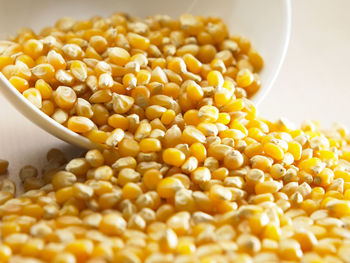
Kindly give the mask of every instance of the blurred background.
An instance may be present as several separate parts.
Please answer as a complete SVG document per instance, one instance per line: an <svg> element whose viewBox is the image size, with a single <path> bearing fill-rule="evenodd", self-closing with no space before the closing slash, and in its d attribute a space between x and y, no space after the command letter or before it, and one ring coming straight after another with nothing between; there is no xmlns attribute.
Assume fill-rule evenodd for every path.
<svg viewBox="0 0 350 263"><path fill-rule="evenodd" d="M293 0L292 7L292 32L288 52L281 71L272 89L258 108L261 116L275 120L282 116L296 123L300 123L303 119L311 119L320 120L324 126L329 126L335 121L343 123L350 128L350 115L348 111L350 100L350 20L349 12L350 6L350 0ZM76 155L79 150L55 138L34 125L17 112L4 98L0 96L0 157L10 161L10 175L17 175L18 169L26 164L34 164L41 168L45 161L45 154L50 148L57 147L64 150L71 156Z"/></svg>
<svg viewBox="0 0 350 263"><path fill-rule="evenodd" d="M280 73L270 92L259 106L259 113L265 117L276 119L282 116L296 123L300 123L303 119L319 120L326 128L336 121L344 124L350 128L350 115L348 111L350 103L350 23L350 1L346 0L292 0L292 29L288 52Z"/></svg>

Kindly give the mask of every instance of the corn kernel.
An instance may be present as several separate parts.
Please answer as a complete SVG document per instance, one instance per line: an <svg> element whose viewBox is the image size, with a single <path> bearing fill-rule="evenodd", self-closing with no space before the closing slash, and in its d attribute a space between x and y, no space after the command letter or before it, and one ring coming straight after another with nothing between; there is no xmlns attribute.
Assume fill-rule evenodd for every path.
<svg viewBox="0 0 350 263"><path fill-rule="evenodd" d="M29 88L29 84L27 80L20 77L14 76L10 78L9 81L18 91L22 93Z"/></svg>
<svg viewBox="0 0 350 263"><path fill-rule="evenodd" d="M28 100L36 107L40 109L42 106L42 98L40 93L39 90L38 90L34 88L30 88L23 91L23 96Z"/></svg>

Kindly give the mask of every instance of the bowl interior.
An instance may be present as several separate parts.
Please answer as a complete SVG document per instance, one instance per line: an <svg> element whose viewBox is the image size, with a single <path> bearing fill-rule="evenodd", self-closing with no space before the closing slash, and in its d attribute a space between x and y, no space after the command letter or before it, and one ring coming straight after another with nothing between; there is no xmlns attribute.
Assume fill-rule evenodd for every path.
<svg viewBox="0 0 350 263"><path fill-rule="evenodd" d="M20 28L26 26L38 30L46 26L52 25L59 18L65 16L70 16L79 19L88 18L94 15L107 16L115 12L121 11L143 17L149 15L162 13L177 17L181 14L187 12L204 15L214 15L223 18L228 25L231 33L237 33L247 37L252 40L253 45L261 54L265 61L265 66L261 74L263 85L261 89L252 99L257 103L261 101L271 86L278 73L281 64L283 60L289 39L290 29L290 0L210 0L177 0L176 2L167 0L149 0L145 1L135 0L105 0L101 1L89 0L62 0L58 1L42 0L31 0L9 1L1 0L0 22L0 37L3 39L9 34L13 33Z"/></svg>

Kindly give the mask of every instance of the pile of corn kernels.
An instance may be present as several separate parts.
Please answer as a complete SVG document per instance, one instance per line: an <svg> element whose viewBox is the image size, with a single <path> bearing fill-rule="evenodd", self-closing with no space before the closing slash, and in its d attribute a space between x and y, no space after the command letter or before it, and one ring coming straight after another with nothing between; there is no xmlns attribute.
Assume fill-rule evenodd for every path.
<svg viewBox="0 0 350 263"><path fill-rule="evenodd" d="M0 262L105 263L145 263L294 262L314 263L323 262L350 262L350 135L344 127L338 126L330 131L321 130L315 122L304 122L299 130L284 119L274 122L258 117L254 105L248 98L259 89L260 81L256 73L263 67L263 61L247 40L238 36L229 36L226 26L220 19L182 15L177 21L161 14L143 20L120 14L116 14L108 18L95 17L84 22L66 18L60 19L54 27L45 29L38 35L26 28L10 41L0 42L0 70L18 90L39 109L73 131L82 134L101 147L87 152L83 157L68 161L59 150L53 149L47 153L47 163L40 176L37 169L26 165L19 173L26 192L15 197L15 184L8 179L2 179L0 187ZM0 173L6 170L8 163L0 159Z"/></svg>
<svg viewBox="0 0 350 263"><path fill-rule="evenodd" d="M15 88L34 105L56 121L73 131L82 134L95 143L114 148L123 136L122 131L134 132L139 122L146 118L152 126L160 127L165 130L187 118L191 119L199 113L187 110L200 110L200 106L215 104L226 112L235 111L235 106L227 103L237 98L245 98L254 94L260 88L260 80L256 72L262 68L263 61L259 54L253 49L247 39L236 36L229 37L227 27L220 19L211 17L206 18L182 15L178 21L163 15L154 16L144 20L117 14L105 19L96 16L90 20L77 22L70 18L63 18L57 22L55 27L44 29L38 36L31 29L24 29L11 41L2 41L3 50L0 59L0 70Z"/></svg>

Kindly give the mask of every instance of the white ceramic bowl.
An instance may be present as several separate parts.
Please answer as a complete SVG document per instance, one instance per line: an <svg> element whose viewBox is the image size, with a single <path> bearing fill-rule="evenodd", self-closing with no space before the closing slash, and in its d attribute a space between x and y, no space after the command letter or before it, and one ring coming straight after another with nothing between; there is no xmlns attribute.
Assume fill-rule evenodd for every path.
<svg viewBox="0 0 350 263"><path fill-rule="evenodd" d="M123 11L141 17L154 14L167 14L176 18L183 13L190 13L204 15L213 15L221 17L228 25L231 33L237 33L247 37L251 40L253 45L265 59L265 65L261 73L262 87L251 99L257 104L266 96L279 72L285 56L289 40L291 23L291 0L285 0L191 0L179 0L175 1L165 0L161 1L157 0L98 0L17 0L13 1L5 0L0 0L0 39L4 39L10 34L14 34L20 27L29 27L38 30L46 26L54 24L57 19L64 16L70 16L78 19L90 17L94 15L108 16L115 12ZM0 91L21 113L37 125L55 136L72 144L85 148L92 148L97 147L86 138L77 134L62 126L33 106L8 82L0 72Z"/></svg>

